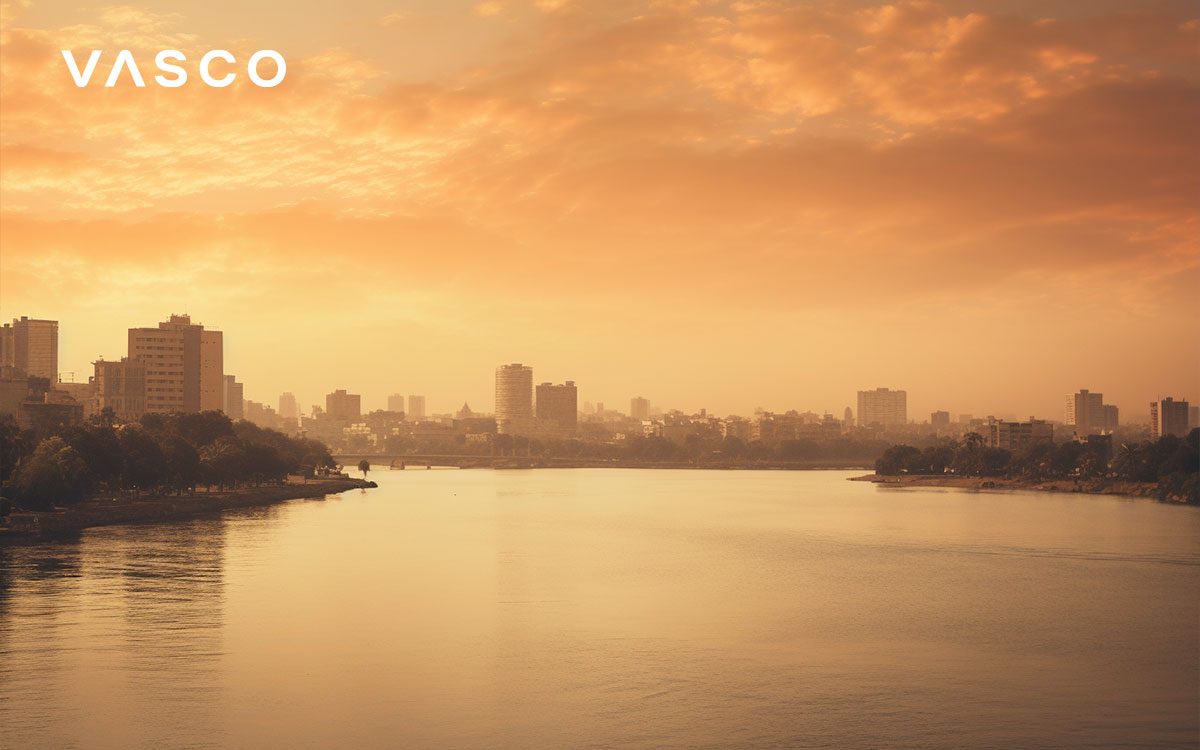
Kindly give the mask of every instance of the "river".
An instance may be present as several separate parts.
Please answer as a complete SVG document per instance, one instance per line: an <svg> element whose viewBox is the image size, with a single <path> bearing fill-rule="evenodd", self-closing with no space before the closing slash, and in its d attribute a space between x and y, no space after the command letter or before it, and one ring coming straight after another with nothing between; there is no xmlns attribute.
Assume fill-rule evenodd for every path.
<svg viewBox="0 0 1200 750"><path fill-rule="evenodd" d="M1110 748L1195 747L1200 729L1200 511L1123 497L882 487L846 481L847 472L588 470L378 470L370 474L380 488L235 511L205 520L91 529L78 540L0 549L0 747L9 748L401 747L406 748Z"/></svg>

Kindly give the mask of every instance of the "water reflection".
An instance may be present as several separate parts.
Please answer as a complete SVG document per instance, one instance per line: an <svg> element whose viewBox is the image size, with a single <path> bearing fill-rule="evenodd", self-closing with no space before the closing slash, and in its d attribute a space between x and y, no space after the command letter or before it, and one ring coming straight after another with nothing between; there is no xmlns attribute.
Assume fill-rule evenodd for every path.
<svg viewBox="0 0 1200 750"><path fill-rule="evenodd" d="M259 747L276 746L453 748L622 747L989 747L1060 748L1184 746L1196 736L1195 696L1200 682L1200 515L1193 509L1101 498L880 491L832 472L578 471L379 472L379 490L226 513L221 519L94 530L77 541L0 551L0 747Z"/></svg>
<svg viewBox="0 0 1200 750"><path fill-rule="evenodd" d="M78 539L0 550L0 574L5 594L0 608L0 724L11 747L178 746L178 737L189 737L189 747L220 746L218 715L222 651L224 539L225 521L218 518L173 524L119 526L90 530Z"/></svg>

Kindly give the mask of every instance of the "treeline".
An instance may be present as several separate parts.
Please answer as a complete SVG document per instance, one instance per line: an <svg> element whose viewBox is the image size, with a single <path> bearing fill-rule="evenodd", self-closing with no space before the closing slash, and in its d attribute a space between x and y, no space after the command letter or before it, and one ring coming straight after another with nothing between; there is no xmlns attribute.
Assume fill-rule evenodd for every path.
<svg viewBox="0 0 1200 750"><path fill-rule="evenodd" d="M284 481L289 473L311 474L315 468L335 466L327 447L317 441L295 438L243 421L235 423L219 411L184 414L146 414L137 423L117 424L109 410L83 424L65 428L45 437L21 430L10 416L0 417L0 490L5 498L20 507L38 511L75 502L90 494L101 492L137 495L144 493L194 493L199 486L224 488Z"/></svg>
<svg viewBox="0 0 1200 750"><path fill-rule="evenodd" d="M612 442L574 438L533 438L517 435L493 435L491 445L469 442L461 435L439 439L417 439L392 436L385 441L382 452L398 454L491 455L501 456L659 462L710 460L744 462L765 461L855 460L869 466L891 444L877 440L859 440L843 437L826 440L797 439L766 443L759 441L744 441L735 437L691 435L679 442L663 437L634 435L624 440Z"/></svg>
<svg viewBox="0 0 1200 750"><path fill-rule="evenodd" d="M1058 444L1046 442L1033 443L1016 451L987 447L979 433L968 433L962 442L948 440L922 449L906 445L896 445L888 448L876 462L876 473L883 475L933 475L950 474L965 476L1022 478L1034 481L1070 478L1157 482L1162 497L1183 497L1194 503L1198 503L1198 474L1200 467L1200 429L1194 429L1184 438L1165 436L1154 441L1121 444L1114 451L1109 444L1069 442Z"/></svg>

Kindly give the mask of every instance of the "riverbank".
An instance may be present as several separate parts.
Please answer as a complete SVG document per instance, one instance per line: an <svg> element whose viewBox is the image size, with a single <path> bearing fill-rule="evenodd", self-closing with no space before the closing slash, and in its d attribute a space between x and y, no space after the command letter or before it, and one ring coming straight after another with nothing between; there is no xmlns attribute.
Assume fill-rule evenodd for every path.
<svg viewBox="0 0 1200 750"><path fill-rule="evenodd" d="M374 482L353 478L315 478L303 483L242 488L228 491L202 492L188 496L146 496L135 500L126 498L91 498L69 507L47 512L16 511L8 517L6 526L0 526L0 544L32 542L75 535L87 528L117 524L181 520L210 515L229 509L266 505L293 499L318 497L355 489L377 487Z"/></svg>
<svg viewBox="0 0 1200 750"><path fill-rule="evenodd" d="M941 487L977 490L1024 490L1147 497L1157 497L1158 484L1153 482L1132 482L1103 479L1085 480L1064 479L1035 481L1024 479L1012 479L1000 477L976 477L917 475L885 475L870 474L849 479L852 481L861 481L896 487Z"/></svg>

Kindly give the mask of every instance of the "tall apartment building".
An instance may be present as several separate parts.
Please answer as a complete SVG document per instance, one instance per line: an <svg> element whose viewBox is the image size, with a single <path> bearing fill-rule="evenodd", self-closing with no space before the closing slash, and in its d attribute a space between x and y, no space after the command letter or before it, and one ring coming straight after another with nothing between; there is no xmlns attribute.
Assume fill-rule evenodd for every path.
<svg viewBox="0 0 1200 750"><path fill-rule="evenodd" d="M58 380L58 321L33 319L24 316L13 320L12 324L4 324L0 331L0 366L14 367L28 376L47 378L53 386Z"/></svg>
<svg viewBox="0 0 1200 750"><path fill-rule="evenodd" d="M515 434L531 430L534 425L533 398L533 368L517 363L497 367L495 371L495 413L498 434Z"/></svg>
<svg viewBox="0 0 1200 750"><path fill-rule="evenodd" d="M387 411L401 413L406 411L405 406L405 398L402 394L396 393L388 396L387 407Z"/></svg>
<svg viewBox="0 0 1200 750"><path fill-rule="evenodd" d="M290 392L285 392L280 395L279 401L278 414L280 418L294 422L299 419L300 415L299 404L294 394Z"/></svg>
<svg viewBox="0 0 1200 750"><path fill-rule="evenodd" d="M326 412L331 419L355 422L361 418L361 396L357 394L349 394L343 388L326 395Z"/></svg>
<svg viewBox="0 0 1200 750"><path fill-rule="evenodd" d="M878 388L872 391L857 391L857 402L858 425L862 427L877 426L887 427L907 425L907 395L905 390L890 390L886 388Z"/></svg>
<svg viewBox="0 0 1200 750"><path fill-rule="evenodd" d="M414 421L424 419L426 415L426 400L424 395L409 395L408 400L408 410L406 414L406 418Z"/></svg>
<svg viewBox="0 0 1200 750"><path fill-rule="evenodd" d="M578 416L577 390L574 381L567 381L561 385L554 385L548 382L537 385L536 393L536 415L538 423L547 427L573 431L577 428Z"/></svg>
<svg viewBox="0 0 1200 750"><path fill-rule="evenodd" d="M1078 393L1066 395L1065 423L1069 426L1073 426L1077 435L1097 434L1105 432L1106 420L1106 412L1102 393L1092 393L1085 389L1081 389Z"/></svg>
<svg viewBox="0 0 1200 750"><path fill-rule="evenodd" d="M1171 397L1150 402L1151 432L1152 438L1158 438L1170 435L1185 437L1189 431L1190 418L1189 401L1176 401Z"/></svg>
<svg viewBox="0 0 1200 750"><path fill-rule="evenodd" d="M151 413L192 412L225 409L225 379L223 371L223 335L221 331L207 330L200 324L193 324L188 315L171 315L168 321L159 323L157 328L130 328L128 334L128 359L143 363L145 370L146 396L146 411Z"/></svg>
<svg viewBox="0 0 1200 750"><path fill-rule="evenodd" d="M649 419L650 415L650 403L648 399L639 396L631 399L630 415L632 419L641 421Z"/></svg>
<svg viewBox="0 0 1200 750"><path fill-rule="evenodd" d="M222 378L224 382L222 411L232 420L240 420L245 418L244 384L236 380L235 375L226 375Z"/></svg>
<svg viewBox="0 0 1200 750"><path fill-rule="evenodd" d="M94 373L92 382L95 392L97 412L107 408L111 408L117 418L126 421L138 420L146 411L145 367L142 362L122 358L118 361L97 360L93 363Z"/></svg>

